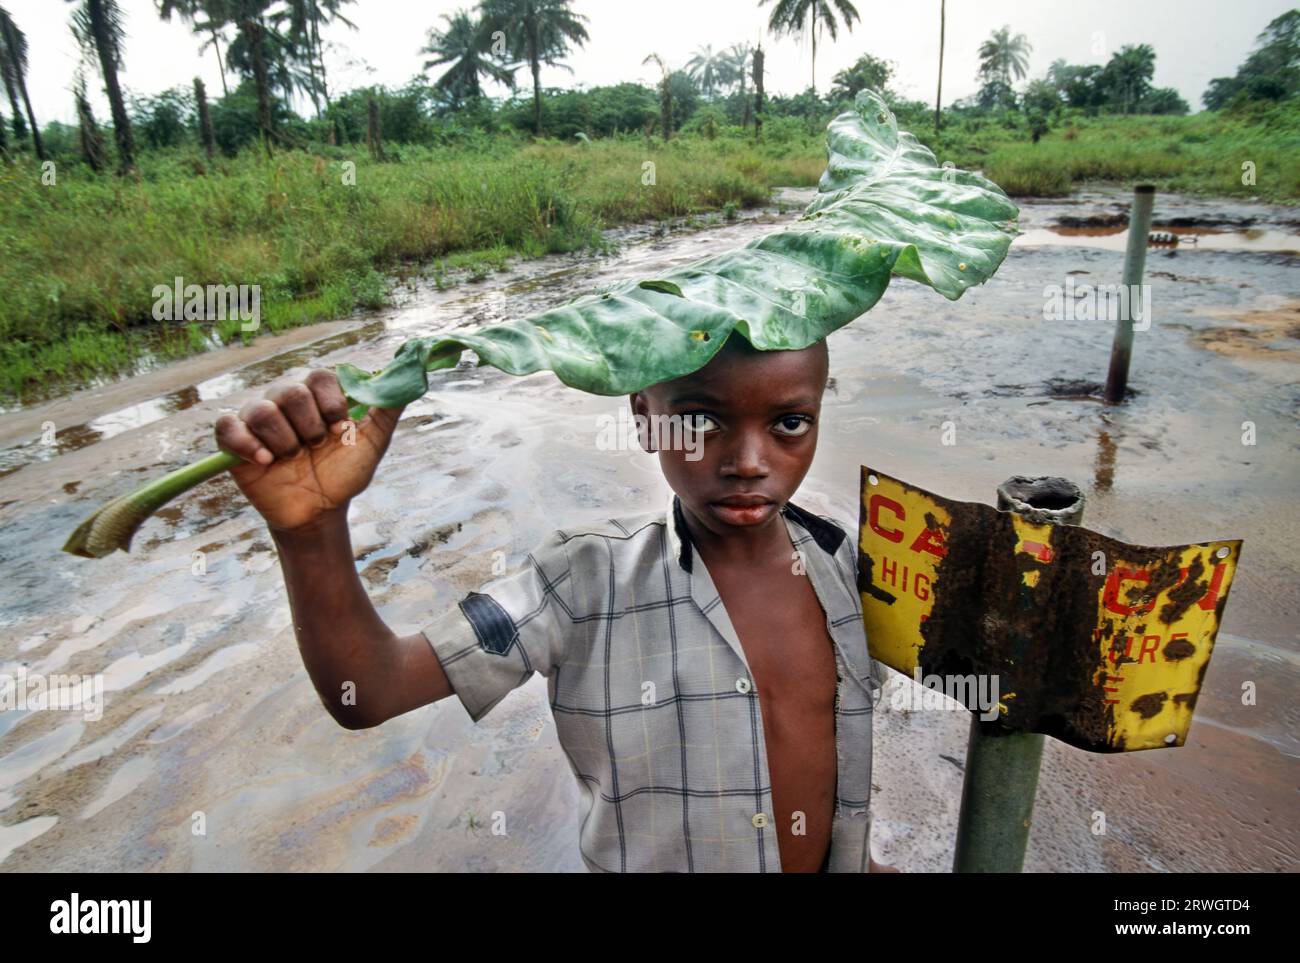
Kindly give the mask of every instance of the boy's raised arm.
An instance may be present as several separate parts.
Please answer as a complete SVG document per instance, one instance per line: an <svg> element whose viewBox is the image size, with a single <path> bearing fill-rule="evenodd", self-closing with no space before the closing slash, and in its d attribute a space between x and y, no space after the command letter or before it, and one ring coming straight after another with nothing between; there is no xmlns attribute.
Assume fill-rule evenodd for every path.
<svg viewBox="0 0 1300 963"><path fill-rule="evenodd" d="M333 372L317 370L300 383L273 388L266 397L218 420L215 431L218 446L245 461L230 471L237 485L266 521L277 546L289 596L296 637L305 666L324 705L339 724L350 729L373 727L395 716L451 695L453 690L425 635L398 636L379 618L355 570L347 518L349 501L367 487L388 446L402 409L373 409L359 425L349 429L346 400Z"/></svg>

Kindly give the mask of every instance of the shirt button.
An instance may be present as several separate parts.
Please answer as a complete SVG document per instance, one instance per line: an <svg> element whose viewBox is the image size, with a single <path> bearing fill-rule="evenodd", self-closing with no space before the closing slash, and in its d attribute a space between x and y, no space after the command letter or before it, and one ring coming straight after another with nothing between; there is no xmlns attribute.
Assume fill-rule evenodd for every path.
<svg viewBox="0 0 1300 963"><path fill-rule="evenodd" d="M762 813L758 813L753 816L751 821L753 826L756 828L764 828L768 822L766 814Z"/></svg>
<svg viewBox="0 0 1300 963"><path fill-rule="evenodd" d="M748 694L751 690L751 681L745 678L741 678L736 681L735 687L738 692L742 694Z"/></svg>

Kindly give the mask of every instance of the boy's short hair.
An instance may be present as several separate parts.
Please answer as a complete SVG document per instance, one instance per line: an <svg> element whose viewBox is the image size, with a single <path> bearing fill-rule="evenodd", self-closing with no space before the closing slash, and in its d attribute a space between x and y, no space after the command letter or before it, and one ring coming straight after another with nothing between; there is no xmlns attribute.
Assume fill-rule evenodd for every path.
<svg viewBox="0 0 1300 963"><path fill-rule="evenodd" d="M757 348L738 330L733 330L723 345L710 361L711 363L724 353L730 353L743 356L753 356L776 353ZM827 383L829 383L829 362L828 339L824 338L803 349L790 349L794 350L819 350L826 359L827 373ZM669 379L669 381L662 381L650 386L650 389L660 389L670 381L679 379ZM681 377L691 377L690 374Z"/></svg>

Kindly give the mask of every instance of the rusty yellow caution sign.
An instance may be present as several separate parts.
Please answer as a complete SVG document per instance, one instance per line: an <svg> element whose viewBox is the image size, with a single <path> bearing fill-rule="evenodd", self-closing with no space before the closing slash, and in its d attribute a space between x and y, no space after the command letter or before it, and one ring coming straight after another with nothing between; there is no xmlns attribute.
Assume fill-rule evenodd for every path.
<svg viewBox="0 0 1300 963"><path fill-rule="evenodd" d="M982 504L951 501L863 466L858 571L865 626L871 656L908 675L996 678L1000 723L1008 728L1045 733L1087 751L1110 752L1183 745L1236 569L1242 542L1230 540L1157 548L1130 545L1080 527L1042 524Z"/></svg>

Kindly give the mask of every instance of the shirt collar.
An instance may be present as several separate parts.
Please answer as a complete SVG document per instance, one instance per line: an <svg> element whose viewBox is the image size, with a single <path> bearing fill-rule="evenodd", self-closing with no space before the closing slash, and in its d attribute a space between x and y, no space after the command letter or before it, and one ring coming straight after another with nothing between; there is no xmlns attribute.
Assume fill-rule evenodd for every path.
<svg viewBox="0 0 1300 963"><path fill-rule="evenodd" d="M817 545L829 555L834 556L847 534L843 530L818 516L798 507L792 502L788 502L782 510L782 515L800 525L810 533ZM668 509L666 514L668 542L673 555L682 569L688 573L692 571L693 556L695 552L684 517L679 497L674 493L670 493Z"/></svg>

